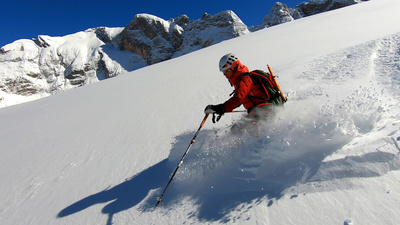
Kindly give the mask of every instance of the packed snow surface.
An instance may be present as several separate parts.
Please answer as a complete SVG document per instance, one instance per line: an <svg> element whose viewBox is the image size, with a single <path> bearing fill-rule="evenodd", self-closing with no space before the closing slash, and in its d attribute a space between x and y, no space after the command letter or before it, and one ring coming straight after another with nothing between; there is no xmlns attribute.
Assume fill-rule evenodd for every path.
<svg viewBox="0 0 400 225"><path fill-rule="evenodd" d="M400 160L400 87L400 0L373 0L368 2L302 19L230 40L187 55L83 87L31 102L0 109L0 198L0 224L290 224L396 224L400 219ZM226 113L219 123L206 122L164 197L164 204L154 209L156 201L204 117L203 110L207 104L217 104L226 100L232 89L227 81L218 71L217 64L220 57L229 52L235 52L243 63L253 69L266 69L266 64L271 65L281 87L289 100L275 118L255 127L249 126L241 135L230 132L231 125L245 120L243 113Z"/></svg>

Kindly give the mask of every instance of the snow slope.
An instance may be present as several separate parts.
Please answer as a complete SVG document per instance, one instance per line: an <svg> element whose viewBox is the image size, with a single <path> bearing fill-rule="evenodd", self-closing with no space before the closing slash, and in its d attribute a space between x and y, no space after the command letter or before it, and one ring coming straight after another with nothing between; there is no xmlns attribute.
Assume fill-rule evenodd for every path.
<svg viewBox="0 0 400 225"><path fill-rule="evenodd" d="M284 24L227 41L190 54L84 87L31 102L0 109L0 198L0 224L296 224L396 224L400 219L400 164L399 160L400 124L400 80L400 29L398 25L400 2L396 0L373 0L368 2ZM258 133L258 138L248 134L234 135L228 130L231 124L241 120L243 115L239 113L226 114L217 125L208 120L164 197L165 204L154 210L155 197L159 196L204 116L203 110L206 105L224 102L232 90L225 78L218 73L217 64L220 57L227 52L235 52L249 68L265 68L266 62L272 67L284 92L289 95L289 101L275 119L251 130Z"/></svg>

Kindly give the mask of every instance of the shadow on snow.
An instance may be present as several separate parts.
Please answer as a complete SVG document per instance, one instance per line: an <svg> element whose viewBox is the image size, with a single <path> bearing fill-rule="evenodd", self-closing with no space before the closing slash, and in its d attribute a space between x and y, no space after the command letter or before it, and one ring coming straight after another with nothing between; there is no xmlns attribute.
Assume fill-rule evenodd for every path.
<svg viewBox="0 0 400 225"><path fill-rule="evenodd" d="M323 162L324 158L340 148L350 140L342 137L328 144L318 144L312 137L308 137L307 142L300 142L304 137L297 133L290 141L300 143L300 146L288 145L284 140L276 141L270 141L279 139L279 135L259 138L241 138L236 136L219 134L214 130L203 130L199 135L195 144L191 150L167 191L163 199L165 203L162 207L169 209L186 196L195 202L197 209L188 216L195 216L202 221L216 221L227 222L231 220L229 213L242 204L250 203L271 205L282 197L287 189L299 183L329 180L351 177L371 177L386 173L388 171L371 171L368 167L367 163L381 163L382 167L391 170L400 169L399 155L388 153L372 153L327 162ZM177 136L169 157L116 186L87 197L63 209L57 216L61 218L81 211L96 204L110 202L102 209L102 213L110 215L106 224L112 224L113 215L136 206L142 212L152 212L156 202L155 198L160 195L177 164L194 134L189 133ZM320 169L328 171L328 173L321 173ZM318 135L314 135L314 139L319 139ZM338 134L331 134L333 139ZM268 202L262 201L268 198Z"/></svg>

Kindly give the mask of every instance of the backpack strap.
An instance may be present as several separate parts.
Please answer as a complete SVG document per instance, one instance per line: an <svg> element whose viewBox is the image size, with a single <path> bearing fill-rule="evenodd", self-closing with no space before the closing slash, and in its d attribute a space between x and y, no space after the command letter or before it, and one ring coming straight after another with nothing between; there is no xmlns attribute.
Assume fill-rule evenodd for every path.
<svg viewBox="0 0 400 225"><path fill-rule="evenodd" d="M269 65L268 66L269 73L262 70L256 70L246 73L243 74L239 77L244 76L250 76L251 79L254 84L259 85L261 89L267 97L266 99L260 97L254 96L247 96L248 99L257 107L264 105L283 105L287 100L287 99L283 94ZM255 103L255 99L259 99L264 100L260 103Z"/></svg>
<svg viewBox="0 0 400 225"><path fill-rule="evenodd" d="M272 98L270 98L276 95L272 95L268 92L268 88L263 84L262 78L258 77L258 76L251 72L248 72L241 75L240 76L240 77L249 76L252 80L253 84L260 86L261 89L266 96L266 98L255 96L246 96L253 104L254 105L258 107L258 106L265 105L269 105L273 104ZM260 102L256 103L256 100L262 100L262 102Z"/></svg>
<svg viewBox="0 0 400 225"><path fill-rule="evenodd" d="M255 70L251 72L250 73L254 83L254 80L256 84L260 85L262 88L264 92L268 97L271 100L279 97L279 93L276 88L275 81L274 83L271 76L272 75L268 73L260 70Z"/></svg>

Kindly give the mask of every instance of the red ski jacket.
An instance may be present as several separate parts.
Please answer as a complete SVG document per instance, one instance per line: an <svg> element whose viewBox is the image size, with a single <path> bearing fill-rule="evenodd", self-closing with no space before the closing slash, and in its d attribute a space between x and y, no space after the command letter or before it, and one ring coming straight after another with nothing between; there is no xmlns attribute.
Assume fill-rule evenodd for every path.
<svg viewBox="0 0 400 225"><path fill-rule="evenodd" d="M250 76L241 76L249 72L248 66L243 65L238 59L238 66L231 78L229 80L231 84L235 87L235 92L233 96L228 100L224 104L225 112L229 112L243 104L244 108L248 110L254 106L258 106L265 101L267 97L258 84L254 84ZM265 104L271 104L270 102Z"/></svg>

